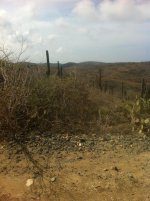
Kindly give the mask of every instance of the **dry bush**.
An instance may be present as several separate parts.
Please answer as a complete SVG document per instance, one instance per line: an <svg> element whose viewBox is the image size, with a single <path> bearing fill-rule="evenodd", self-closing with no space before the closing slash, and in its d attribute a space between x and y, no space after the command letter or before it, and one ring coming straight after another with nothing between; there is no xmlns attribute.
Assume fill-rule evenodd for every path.
<svg viewBox="0 0 150 201"><path fill-rule="evenodd" d="M14 137L24 129L27 127L27 122L25 121L27 114L27 101L28 97L30 94L30 89L29 85L30 81L29 70L24 68L20 68L19 66L9 66L6 62L5 66L1 66L1 70L0 74L3 76L4 80L5 81L1 84L0 91L0 133L1 133L0 137L1 139L10 138Z"/></svg>
<svg viewBox="0 0 150 201"><path fill-rule="evenodd" d="M46 131L58 133L88 133L93 132L101 126L111 126L120 122L120 113L117 113L118 109L117 108L120 103L118 99L109 94L100 91L100 90L92 88L90 86L73 76L67 76L62 79L56 76L51 76L49 77L42 75L38 68L29 68L21 64L17 64L10 66L6 64L5 66L1 66L1 74L4 79L3 83L0 87L0 138L8 140L15 138L23 140L33 131Z"/></svg>
<svg viewBox="0 0 150 201"><path fill-rule="evenodd" d="M46 79L42 79L36 82L33 88L32 95L30 101L31 106L33 109L32 111L33 113L31 118L32 126L34 125L35 128L43 129L43 128L47 130L52 129L61 132L75 132L80 130L84 130L85 126L90 122L95 120L98 114L97 105L89 99L89 93L85 86L79 81L75 80L72 78L68 78L60 79L56 77L51 77Z"/></svg>
<svg viewBox="0 0 150 201"><path fill-rule="evenodd" d="M3 86L0 87L0 129L1 133L0 138L3 139L10 139L15 138L24 139L29 132L33 130L48 131L52 130L56 132L70 132L74 133L78 131L86 130L86 127L90 122L95 120L98 114L97 105L89 99L89 93L85 86L80 82L72 78L67 77L63 79L53 76L49 78L36 76L34 74L38 72L32 72L32 70L26 67L13 65L15 66L10 67L6 66L1 69L1 73L4 77L4 81Z"/></svg>
<svg viewBox="0 0 150 201"><path fill-rule="evenodd" d="M119 124L120 123L123 121L124 121L124 116L122 116L122 111L120 110L119 109L122 104L122 100L117 97L118 96L113 96L112 94L103 92L96 88L90 88L89 91L89 99L92 100L93 103L97 105L99 116L98 121L99 119L99 123L104 125L106 124L110 126Z"/></svg>

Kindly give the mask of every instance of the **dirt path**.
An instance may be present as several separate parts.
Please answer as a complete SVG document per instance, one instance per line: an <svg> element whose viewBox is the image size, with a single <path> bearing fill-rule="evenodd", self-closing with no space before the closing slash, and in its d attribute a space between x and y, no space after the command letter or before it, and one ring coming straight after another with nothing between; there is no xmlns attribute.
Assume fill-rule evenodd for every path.
<svg viewBox="0 0 150 201"><path fill-rule="evenodd" d="M16 162L13 158L10 159L4 147L1 147L1 152L0 157L1 161L0 170L0 201L32 200L53 201L94 201L150 201L150 152L146 151L141 153L129 153L124 149L120 147L119 149L112 151L106 150L102 152L96 151L74 151L70 152L62 151L56 151L49 158L44 155L40 155L36 156L41 165L43 166L44 172L43 177L39 173L25 158ZM33 179L34 183L29 187L26 186L27 179Z"/></svg>

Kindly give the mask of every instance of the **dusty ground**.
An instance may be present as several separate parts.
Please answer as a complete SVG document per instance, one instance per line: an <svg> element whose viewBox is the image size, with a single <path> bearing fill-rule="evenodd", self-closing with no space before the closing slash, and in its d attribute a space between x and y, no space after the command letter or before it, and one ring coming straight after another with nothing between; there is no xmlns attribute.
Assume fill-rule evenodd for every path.
<svg viewBox="0 0 150 201"><path fill-rule="evenodd" d="M0 149L0 201L20 201L25 200L60 201L150 201L150 139L130 136L126 137L103 137L92 136L88 139L84 136L80 139L76 137L72 138L68 136L62 136L60 140L55 140L54 146L35 146L36 141L32 142L28 148L28 149L32 154L30 159L34 158L38 162L33 165L26 155L25 157L24 155L19 147L14 150L14 145L8 148L5 144L1 144ZM27 179L33 179L33 184L29 187L26 186ZM47 145L51 142L47 140L43 142L41 138L40 141ZM43 174L39 171L43 169ZM35 165L39 166L36 169Z"/></svg>

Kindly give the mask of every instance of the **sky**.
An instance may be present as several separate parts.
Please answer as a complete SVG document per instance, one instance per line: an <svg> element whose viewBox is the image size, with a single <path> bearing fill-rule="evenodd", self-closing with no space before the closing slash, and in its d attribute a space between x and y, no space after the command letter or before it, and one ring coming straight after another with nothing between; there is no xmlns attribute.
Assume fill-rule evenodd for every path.
<svg viewBox="0 0 150 201"><path fill-rule="evenodd" d="M19 54L23 47L24 52L21 56L21 60L27 59L32 62L46 62L45 51L49 49L50 61L53 62L57 62L58 60L63 63L68 62L96 61L107 62L118 62L141 61L150 61L150 0L0 0L0 50L3 49L13 52L16 57Z"/></svg>

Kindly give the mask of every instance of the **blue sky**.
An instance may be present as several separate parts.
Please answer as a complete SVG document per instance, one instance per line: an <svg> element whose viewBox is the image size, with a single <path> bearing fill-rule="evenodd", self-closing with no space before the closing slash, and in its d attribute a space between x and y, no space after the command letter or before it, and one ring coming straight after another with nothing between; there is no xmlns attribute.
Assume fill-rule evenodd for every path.
<svg viewBox="0 0 150 201"><path fill-rule="evenodd" d="M119 62L120 61L141 61L150 60L150 0L0 0L0 47L13 51L16 58L21 48L21 41L23 41L23 48L26 50L20 59L23 59L29 57L29 61L38 62L45 62L45 49L49 50L51 62L61 61L62 62L75 61L73 62L88 61Z"/></svg>

